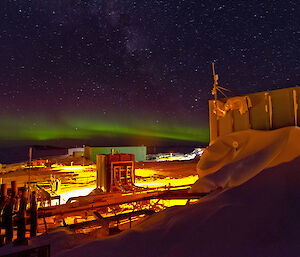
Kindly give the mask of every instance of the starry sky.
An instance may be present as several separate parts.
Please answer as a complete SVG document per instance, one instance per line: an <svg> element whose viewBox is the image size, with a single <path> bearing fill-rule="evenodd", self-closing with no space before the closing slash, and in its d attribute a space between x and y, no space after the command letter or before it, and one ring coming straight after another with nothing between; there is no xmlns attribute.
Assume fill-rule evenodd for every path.
<svg viewBox="0 0 300 257"><path fill-rule="evenodd" d="M211 61L215 63L220 85L231 90L230 96L299 85L300 44L299 11L295 1L248 1L138 0L0 0L0 141L20 142L26 140L30 142L42 142L65 139L86 141L95 138L106 138L107 145L126 138L132 143L147 143L146 138L207 143L209 138L208 111L208 101L211 97L212 79Z"/></svg>

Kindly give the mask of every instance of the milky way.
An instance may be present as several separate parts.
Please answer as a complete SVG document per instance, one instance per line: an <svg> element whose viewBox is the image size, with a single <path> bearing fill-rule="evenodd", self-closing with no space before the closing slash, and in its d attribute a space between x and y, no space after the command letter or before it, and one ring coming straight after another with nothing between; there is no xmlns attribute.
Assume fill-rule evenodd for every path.
<svg viewBox="0 0 300 257"><path fill-rule="evenodd" d="M231 1L137 1L115 0L14 0L2 0L0 4L0 107L0 139L19 140L25 139L36 140L44 140L64 138L90 138L100 132L102 137L107 133L115 133L125 138L128 134L207 142L208 138L208 111L207 102L211 97L212 78L211 64L214 60L220 79L220 85L233 91L229 96L299 85L299 38L300 32L296 1L245 1L238 3Z"/></svg>

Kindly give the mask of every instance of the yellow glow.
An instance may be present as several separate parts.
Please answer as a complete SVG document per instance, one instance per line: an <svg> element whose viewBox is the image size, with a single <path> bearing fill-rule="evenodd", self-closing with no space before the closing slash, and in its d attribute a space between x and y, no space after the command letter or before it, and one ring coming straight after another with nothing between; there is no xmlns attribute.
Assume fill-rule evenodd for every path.
<svg viewBox="0 0 300 257"><path fill-rule="evenodd" d="M194 184L198 179L198 175L193 175L195 176L191 176L180 178L171 178L173 177L158 178L152 179L154 178L145 179L141 179L137 177L135 185L141 187L147 187L151 188L167 186L181 186Z"/></svg>
<svg viewBox="0 0 300 257"><path fill-rule="evenodd" d="M69 198L73 197L84 196L88 195L94 188L95 190L95 187L92 187L88 188L83 188L75 190L70 191L60 194L61 198L61 204L63 204L67 202Z"/></svg>
<svg viewBox="0 0 300 257"><path fill-rule="evenodd" d="M63 192L60 194L61 198L61 204L65 203L72 197L85 196L89 194L95 187L96 173L96 169L95 165L90 165L86 166L76 165L67 166L61 165L53 165L52 170L57 172L68 172L76 174L76 178L75 183L65 183L62 189ZM139 187L150 188L147 190L163 191L171 187L177 186L180 187L182 186L185 187L195 183L199 177L197 175L193 175L185 177L173 177L169 176L167 177L163 176L159 170L151 169L136 169L135 172L136 177L135 181L136 181L135 185ZM186 198L185 200L160 200L156 210L161 210L167 207L178 205L185 205L187 202ZM131 211L135 209L131 204L127 205L120 205L122 212L127 211L125 210ZM143 193L146 191L138 191L122 193L122 196L138 195ZM144 207L146 208L147 203Z"/></svg>
<svg viewBox="0 0 300 257"><path fill-rule="evenodd" d="M169 207L179 205L186 205L187 201L186 199L177 199L175 200L161 200L162 204L166 207Z"/></svg>
<svg viewBox="0 0 300 257"><path fill-rule="evenodd" d="M145 177L150 177L158 173L157 172L157 171L149 169L135 169L135 174L136 176Z"/></svg>
<svg viewBox="0 0 300 257"><path fill-rule="evenodd" d="M65 166L56 165L55 167L53 164L52 168L53 166L52 170L56 170L69 171L76 171L80 170L93 169L94 167L94 165L82 166L81 165Z"/></svg>

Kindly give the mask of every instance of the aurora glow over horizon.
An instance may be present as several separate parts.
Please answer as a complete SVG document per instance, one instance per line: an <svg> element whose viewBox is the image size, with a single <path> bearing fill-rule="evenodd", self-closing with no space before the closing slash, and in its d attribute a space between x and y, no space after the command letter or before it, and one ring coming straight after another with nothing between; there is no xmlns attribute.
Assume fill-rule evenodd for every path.
<svg viewBox="0 0 300 257"><path fill-rule="evenodd" d="M298 17L296 1L276 1L269 3L248 1L237 3L229 1L190 1L76 0L10 1L2 0L0 6L0 146L6 142L42 142L66 139L84 142L96 137L117 142L127 138L131 142L144 143L149 138L175 141L181 144L207 143L209 138L208 111L208 101L211 97L212 77L211 62L214 61L220 85L233 91L228 96L238 95L299 85L300 63Z"/></svg>
<svg viewBox="0 0 300 257"><path fill-rule="evenodd" d="M102 120L95 118L91 119L75 117L72 118L60 119L60 122L52 122L48 120L32 119L28 118L24 119L1 118L2 122L0 128L0 140L26 140L43 141L59 139L88 139L94 137L112 137L141 136L179 140L199 142L208 142L208 130L205 126L201 128L197 127L186 127L174 124L151 124L151 122L141 121L132 121L128 124L123 124L117 121Z"/></svg>

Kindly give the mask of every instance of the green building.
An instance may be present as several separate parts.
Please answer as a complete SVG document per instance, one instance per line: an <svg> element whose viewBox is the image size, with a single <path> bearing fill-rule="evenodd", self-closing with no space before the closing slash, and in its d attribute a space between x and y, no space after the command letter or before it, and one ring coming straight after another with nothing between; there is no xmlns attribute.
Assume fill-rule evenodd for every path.
<svg viewBox="0 0 300 257"><path fill-rule="evenodd" d="M96 161L96 155L107 154L111 154L113 149L114 154L115 153L119 152L121 154L134 154L135 156L135 161L139 162L140 161L145 161L146 159L147 150L146 146L131 146L121 147L117 146L107 147L98 147L84 146L84 157L94 162Z"/></svg>

